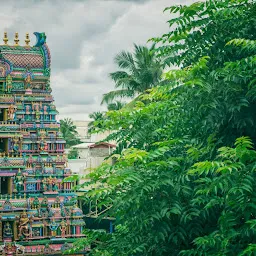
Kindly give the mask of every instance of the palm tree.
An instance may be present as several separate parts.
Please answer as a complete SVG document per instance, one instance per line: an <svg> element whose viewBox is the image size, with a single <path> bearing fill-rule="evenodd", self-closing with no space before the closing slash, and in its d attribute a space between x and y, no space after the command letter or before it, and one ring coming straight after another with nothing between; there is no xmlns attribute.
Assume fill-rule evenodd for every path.
<svg viewBox="0 0 256 256"><path fill-rule="evenodd" d="M113 111L122 109L125 105L125 103L118 101L114 101L116 102L109 103L107 106L108 111Z"/></svg>
<svg viewBox="0 0 256 256"><path fill-rule="evenodd" d="M80 140L78 136L79 136L77 130L76 132L76 127L73 122L71 118L65 118L62 120L60 120L60 129L63 136L66 141L66 146L69 147L77 144L80 143Z"/></svg>
<svg viewBox="0 0 256 256"><path fill-rule="evenodd" d="M153 44L149 49L145 46L139 46L135 44L133 53L123 51L118 54L115 58L115 62L121 70L109 74L111 78L115 83L117 90L107 93L103 95L102 103L111 103L114 99L119 98L127 97L132 98L157 85L161 79L162 72L163 70L161 61L156 55Z"/></svg>
<svg viewBox="0 0 256 256"><path fill-rule="evenodd" d="M105 116L105 113L104 112L96 111L98 112L94 112L90 114L89 115L90 118L93 119L92 121L88 123L88 133L92 133L95 129L97 126L97 128L101 128L101 126L100 122L104 120ZM95 122L99 122L96 124L95 126Z"/></svg>

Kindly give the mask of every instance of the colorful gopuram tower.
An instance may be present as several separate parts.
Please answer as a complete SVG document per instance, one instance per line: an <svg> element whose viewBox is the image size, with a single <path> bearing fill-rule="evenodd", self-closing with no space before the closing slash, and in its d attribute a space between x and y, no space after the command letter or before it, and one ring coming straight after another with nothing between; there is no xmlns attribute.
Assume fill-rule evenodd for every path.
<svg viewBox="0 0 256 256"><path fill-rule="evenodd" d="M82 235L84 225L83 214L77 205L76 195L73 190L75 183L63 179L71 175L71 171L67 167L67 159L64 153L65 142L60 131L60 125L56 120L57 111L51 94L50 75L51 56L46 41L45 33L35 33L37 40L36 45L31 48L29 34L25 38L25 46L19 46L18 33L15 33L14 44L9 46L7 33L4 33L4 44L0 46L0 255L61 255L63 251L71 247L73 242Z"/></svg>

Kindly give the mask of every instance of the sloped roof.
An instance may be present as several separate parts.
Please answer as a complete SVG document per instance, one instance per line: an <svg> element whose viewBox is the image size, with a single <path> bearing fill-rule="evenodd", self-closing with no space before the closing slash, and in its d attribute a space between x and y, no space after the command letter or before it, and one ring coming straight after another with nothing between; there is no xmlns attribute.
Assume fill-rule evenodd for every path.
<svg viewBox="0 0 256 256"><path fill-rule="evenodd" d="M48 69L50 69L51 55L48 47L44 38L43 42L39 37L41 44L37 42L36 46L31 46L27 45L23 46L17 44L13 45L8 44L0 45L0 77L6 77L9 73L13 76L18 75L14 72L20 72L25 75L26 71L34 72L33 75L37 76L37 72L42 70L48 77ZM34 32L40 35L44 33Z"/></svg>
<svg viewBox="0 0 256 256"><path fill-rule="evenodd" d="M71 147L72 148L82 149L95 148L106 148L110 147L111 148L115 148L116 146L116 145L104 142L95 143L91 143L85 142L86 143L82 143Z"/></svg>
<svg viewBox="0 0 256 256"><path fill-rule="evenodd" d="M101 143L95 143L89 146L89 148L106 148L110 147L111 148L115 148L116 146L116 145L104 142L99 142Z"/></svg>
<svg viewBox="0 0 256 256"><path fill-rule="evenodd" d="M24 47L4 46L0 46L0 48L3 58L9 61L13 66L13 68L44 68L44 58L42 52L41 52L39 47Z"/></svg>
<svg viewBox="0 0 256 256"><path fill-rule="evenodd" d="M82 149L88 149L90 145L93 145L95 143L88 143L84 142L86 143L82 143L71 147L71 148Z"/></svg>

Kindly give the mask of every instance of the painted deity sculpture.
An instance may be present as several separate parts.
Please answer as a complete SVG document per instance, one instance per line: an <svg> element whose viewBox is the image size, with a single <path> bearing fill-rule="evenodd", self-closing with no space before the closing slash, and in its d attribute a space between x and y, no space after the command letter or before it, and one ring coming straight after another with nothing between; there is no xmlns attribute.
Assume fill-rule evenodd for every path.
<svg viewBox="0 0 256 256"><path fill-rule="evenodd" d="M16 176L15 177L14 182L15 188L14 192L16 192L18 194L22 193L21 192L24 188L24 178L22 174L21 173L20 168Z"/></svg>
<svg viewBox="0 0 256 256"><path fill-rule="evenodd" d="M47 185L48 181L47 183L47 178L44 178L42 181L42 187L43 191L46 191L47 189Z"/></svg>
<svg viewBox="0 0 256 256"><path fill-rule="evenodd" d="M25 212L21 213L19 220L19 237L23 237L22 236L26 239L30 236L30 227L29 223L30 221L26 212L24 211Z"/></svg>
<svg viewBox="0 0 256 256"><path fill-rule="evenodd" d="M14 119L15 107L12 105L10 105L8 109L8 118L9 120L13 120Z"/></svg>
<svg viewBox="0 0 256 256"><path fill-rule="evenodd" d="M31 84L32 78L30 74L28 73L24 76L26 76L25 79L26 89L27 89L31 88Z"/></svg>
<svg viewBox="0 0 256 256"><path fill-rule="evenodd" d="M62 238L64 238L66 234L67 226L67 225L64 220L63 220L60 225L61 235Z"/></svg>
<svg viewBox="0 0 256 256"><path fill-rule="evenodd" d="M44 142L44 151L47 151L48 149L48 144L45 140Z"/></svg>
<svg viewBox="0 0 256 256"><path fill-rule="evenodd" d="M12 238L13 236L13 232L11 226L9 222L6 222L4 225L3 233L3 237L6 238Z"/></svg>
<svg viewBox="0 0 256 256"><path fill-rule="evenodd" d="M47 108L48 110L47 106L45 106L43 107L44 113L45 114L47 114Z"/></svg>
<svg viewBox="0 0 256 256"><path fill-rule="evenodd" d="M49 227L51 231L51 236L54 237L56 236L57 230L59 226L59 224L54 221L56 220L54 220L50 223Z"/></svg>
<svg viewBox="0 0 256 256"><path fill-rule="evenodd" d="M12 78L10 74L8 74L6 78L6 82L7 92L11 92L12 88Z"/></svg>
<svg viewBox="0 0 256 256"><path fill-rule="evenodd" d="M25 109L26 109L26 114L29 114L30 112L30 106L28 104Z"/></svg>

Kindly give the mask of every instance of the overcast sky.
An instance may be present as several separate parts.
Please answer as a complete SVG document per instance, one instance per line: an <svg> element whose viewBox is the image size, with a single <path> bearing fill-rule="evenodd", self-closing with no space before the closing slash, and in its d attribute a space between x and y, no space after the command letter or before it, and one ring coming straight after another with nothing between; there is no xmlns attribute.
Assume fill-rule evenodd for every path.
<svg viewBox="0 0 256 256"><path fill-rule="evenodd" d="M159 36L168 31L168 26L166 22L170 17L167 13L163 15L163 9L168 6L181 3L188 3L192 1L164 0L76 0L54 0L48 1L30 0L0 1L1 6L0 17L0 36L7 30L9 39L13 42L14 32L19 32L21 45L24 45L25 32L29 32L31 37L31 44L35 43L33 32L45 32L47 36L47 42L50 48L52 57L52 63L51 84L56 105L60 114L58 118L70 117L76 120L88 120L88 113L103 110L105 106L100 106L102 94L113 89L114 85L107 75L117 69L113 62L114 56L122 50L133 50L133 43L145 44L150 37Z"/></svg>

